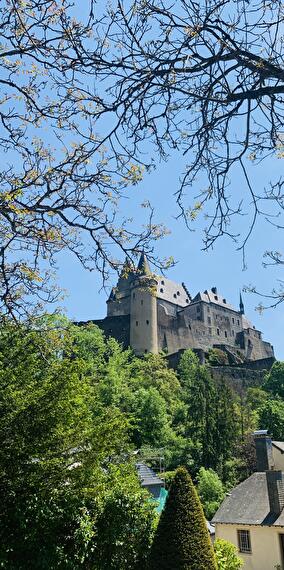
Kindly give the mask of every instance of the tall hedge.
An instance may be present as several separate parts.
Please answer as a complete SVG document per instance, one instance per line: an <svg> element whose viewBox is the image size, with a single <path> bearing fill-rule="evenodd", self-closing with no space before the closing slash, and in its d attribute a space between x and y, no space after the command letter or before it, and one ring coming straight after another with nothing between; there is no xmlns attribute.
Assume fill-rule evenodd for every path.
<svg viewBox="0 0 284 570"><path fill-rule="evenodd" d="M153 542L149 559L149 570L216 570L216 565L215 558L201 504L193 484L190 476L185 468L179 468L172 482L166 504L161 516Z"/></svg>

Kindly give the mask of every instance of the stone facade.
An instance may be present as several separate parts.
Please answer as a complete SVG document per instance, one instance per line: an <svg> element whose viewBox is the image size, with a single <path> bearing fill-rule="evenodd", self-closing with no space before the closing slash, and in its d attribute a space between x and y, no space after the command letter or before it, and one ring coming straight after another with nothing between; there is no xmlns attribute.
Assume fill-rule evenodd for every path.
<svg viewBox="0 0 284 570"><path fill-rule="evenodd" d="M170 355L189 348L206 352L211 348L216 347L226 351L230 357L241 363L273 358L274 354L272 345L262 340L262 334L249 321L244 314L244 307L241 297L239 311L231 306L215 287L198 294L192 298L184 283L179 284L160 276L154 275L150 270L146 256L142 254L137 268L133 269L127 262L118 281L117 286L113 288L107 303L107 318L95 322L108 335L116 338L126 347L130 345L138 356L148 352L156 353L163 351Z"/></svg>

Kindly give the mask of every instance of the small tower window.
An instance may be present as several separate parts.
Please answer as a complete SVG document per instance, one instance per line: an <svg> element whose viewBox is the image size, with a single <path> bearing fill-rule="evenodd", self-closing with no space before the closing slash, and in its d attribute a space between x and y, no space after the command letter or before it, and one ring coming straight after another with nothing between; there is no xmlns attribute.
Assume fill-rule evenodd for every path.
<svg viewBox="0 0 284 570"><path fill-rule="evenodd" d="M146 320L146 324L149 325L149 320Z"/></svg>
<svg viewBox="0 0 284 570"><path fill-rule="evenodd" d="M225 331L225 336L227 339L228 334L227 336L227 331Z"/></svg>
<svg viewBox="0 0 284 570"><path fill-rule="evenodd" d="M136 326L138 326L138 321L136 321Z"/></svg>
<svg viewBox="0 0 284 570"><path fill-rule="evenodd" d="M217 335L219 336L220 335L220 331L218 327L217 329Z"/></svg>
<svg viewBox="0 0 284 570"><path fill-rule="evenodd" d="M164 289L162 288L160 288L160 292L163 293L164 291Z"/></svg>

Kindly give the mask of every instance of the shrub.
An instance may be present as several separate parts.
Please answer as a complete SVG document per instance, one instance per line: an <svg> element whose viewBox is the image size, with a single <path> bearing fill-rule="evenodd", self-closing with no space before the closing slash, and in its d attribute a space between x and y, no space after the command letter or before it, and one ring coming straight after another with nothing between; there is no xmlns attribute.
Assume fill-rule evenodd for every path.
<svg viewBox="0 0 284 570"><path fill-rule="evenodd" d="M236 546L229 542L223 539L216 539L214 544L214 548L217 564L217 570L239 570L244 564L242 560L238 555Z"/></svg>
<svg viewBox="0 0 284 570"><path fill-rule="evenodd" d="M149 568L152 570L200 570L216 570L216 564L214 555L200 501L191 479L185 468L178 468L173 480L166 503L165 507L162 513L153 542L149 559Z"/></svg>

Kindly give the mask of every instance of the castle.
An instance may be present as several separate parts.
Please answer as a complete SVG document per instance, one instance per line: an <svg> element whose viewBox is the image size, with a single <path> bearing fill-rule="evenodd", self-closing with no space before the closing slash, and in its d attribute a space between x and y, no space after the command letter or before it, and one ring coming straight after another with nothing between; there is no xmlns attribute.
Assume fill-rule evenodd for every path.
<svg viewBox="0 0 284 570"><path fill-rule="evenodd" d="M224 297L217 291L216 287L200 292L192 298L184 283L179 284L162 276L158 276L151 272L147 258L143 252L135 270L127 261L118 280L117 286L113 288L107 302L107 316L103 319L94 321L108 336L112 336L122 343L124 347L131 346L136 355L163 351L169 355L173 355L183 349L191 348L205 353L211 348L220 348L230 356L242 362L256 361L274 357L274 352L271 344L262 340L262 333L254 327L246 317L241 295L239 310L230 305Z"/></svg>

